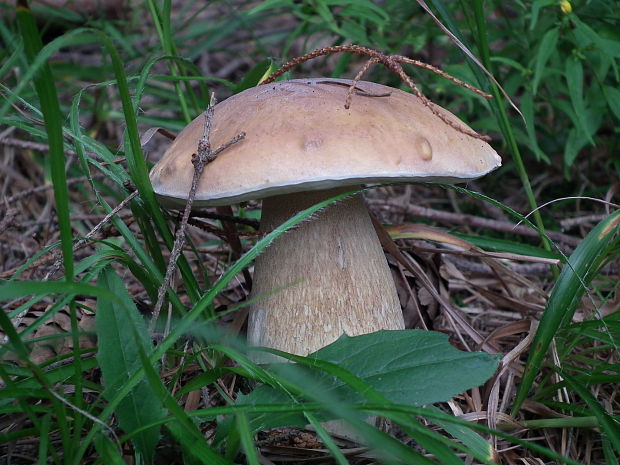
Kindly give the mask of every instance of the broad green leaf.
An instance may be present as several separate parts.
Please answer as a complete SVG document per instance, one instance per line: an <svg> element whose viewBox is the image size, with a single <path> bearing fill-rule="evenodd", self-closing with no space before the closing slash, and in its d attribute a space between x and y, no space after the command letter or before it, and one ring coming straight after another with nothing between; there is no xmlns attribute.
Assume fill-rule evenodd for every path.
<svg viewBox="0 0 620 465"><path fill-rule="evenodd" d="M579 153L587 144L587 139L583 133L576 128L574 128L569 131L564 150L564 163L566 168L572 166Z"/></svg>
<svg viewBox="0 0 620 465"><path fill-rule="evenodd" d="M544 70L547 63L552 54L556 51L556 47L559 36L559 30L557 27L546 32L538 46L537 52L534 64L534 75L532 83L532 93L536 95L539 83L543 75Z"/></svg>
<svg viewBox="0 0 620 465"><path fill-rule="evenodd" d="M258 85L264 80L273 72L275 67L272 58L263 60L253 67L244 77L238 85L234 88L233 93L235 94L247 89Z"/></svg>
<svg viewBox="0 0 620 465"><path fill-rule="evenodd" d="M344 335L333 343L307 357L336 365L372 388L384 398L396 404L407 405L422 405L449 400L455 395L475 386L483 384L494 372L497 366L496 357L484 353L459 351L448 343L447 336L441 333L417 330L400 330L396 331L380 331L370 334L352 337ZM324 394L354 402L364 402L363 389L357 391L342 380L323 372L308 374ZM262 404L283 403L291 399L286 395L264 385L242 400L243 404ZM253 425L261 421L271 425L269 419L254 419ZM295 416L286 421L302 421ZM288 364L275 364L280 365L285 369Z"/></svg>
<svg viewBox="0 0 620 465"><path fill-rule="evenodd" d="M344 399L329 387L327 380L337 379L344 383L363 398L362 405L369 402L386 406L393 405L365 381L353 375L345 369L335 364L309 357L303 357L285 353L272 349L263 349L269 352L297 363L281 363L273 364L268 368L276 374L270 384L288 395L320 403L324 409L320 419L338 418L344 419L356 436L362 438L363 443L376 450L383 452L381 462L394 463L396 457L406 463L434 463L410 448L403 448L401 443L365 422L366 416L359 411L360 404L359 400L354 404L348 404L349 399ZM451 449L459 446L443 436L423 426L415 419L407 417L403 424L403 431L411 437L423 448L440 459L441 463L448 465L462 465L463 463ZM241 360L228 350L223 349L238 362Z"/></svg>
<svg viewBox="0 0 620 465"><path fill-rule="evenodd" d="M579 127L581 131L586 137L590 143L594 145L591 132L586 119L586 108L583 93L583 83L584 75L582 61L575 57L569 57L565 63L565 78L567 82L569 94Z"/></svg>
<svg viewBox="0 0 620 465"><path fill-rule="evenodd" d="M609 107L612 111L615 116L620 120L620 91L618 88L610 86L604 86L604 93Z"/></svg>
<svg viewBox="0 0 620 465"><path fill-rule="evenodd" d="M382 434L362 420L359 413L346 407L346 402L352 400L360 407L369 402L379 403L386 407L391 406L396 407L387 397L377 390L367 381L355 375L341 365L313 357L303 357L285 353L272 349L262 349L294 362L296 364L275 364L270 367L281 376L286 376L286 381L294 381L294 390L297 395L315 401L321 402L332 417L345 419L359 436L363 438L363 442L378 450L383 450L388 444L383 445L385 439L394 440L388 436L381 438ZM440 463L448 465L463 464L462 460L450 449L455 448L465 451L464 447L427 428L416 419L399 414L390 416L402 429L404 433L415 439L416 443L438 459ZM330 389L330 384L334 385L334 380L345 385L349 389ZM421 463L422 456L409 457L404 463ZM319 370L319 374L308 373L308 370ZM390 450L388 454L393 455L394 451Z"/></svg>
<svg viewBox="0 0 620 465"><path fill-rule="evenodd" d="M121 280L109 266L100 273L98 282L101 287L107 289L120 299L120 303L104 299L98 299L96 315L96 330L98 338L98 353L97 358L101 367L105 388L104 397L111 398L142 365L140 358L140 350L150 350L150 341L146 325ZM119 404L116 411L120 426L127 433L160 419L165 415L165 410L147 380L142 379ZM145 457L146 463L151 463L160 436L159 427L153 427L142 432L133 439L136 449Z"/></svg>
<svg viewBox="0 0 620 465"><path fill-rule="evenodd" d="M459 351L449 344L447 335L436 332L417 330L384 331L353 337L343 335L338 340L314 353L310 357L336 364L369 384L378 392L394 403L408 405L421 405L450 400L453 396L473 387L483 384L494 372L497 367L496 357L485 353ZM343 386L342 381L325 377L326 387L336 389L350 399L360 397Z"/></svg>
<svg viewBox="0 0 620 465"><path fill-rule="evenodd" d="M530 25L529 30L532 31L535 29L540 13L541 9L558 3L557 0L536 0L532 2L531 17Z"/></svg>
<svg viewBox="0 0 620 465"><path fill-rule="evenodd" d="M530 148L536 156L537 160L542 160L549 164L551 159L542 151L538 143L536 131L536 127L533 98L532 93L528 92L523 95L521 102L521 109L526 122L526 130L529 142Z"/></svg>

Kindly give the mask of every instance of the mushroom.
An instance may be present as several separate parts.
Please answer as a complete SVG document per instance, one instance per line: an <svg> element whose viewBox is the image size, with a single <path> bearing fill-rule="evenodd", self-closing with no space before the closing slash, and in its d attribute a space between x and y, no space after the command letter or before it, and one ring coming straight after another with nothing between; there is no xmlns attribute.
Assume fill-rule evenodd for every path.
<svg viewBox="0 0 620 465"><path fill-rule="evenodd" d="M480 177L501 165L501 159L487 143L457 130L440 119L414 95L375 83L361 81L357 83L350 108L345 110L344 103L351 80L318 78L277 82L249 89L216 105L211 129L211 145L217 147L241 132L247 133L245 139L227 149L205 168L194 202L195 207L226 205L251 199L263 199L261 230L271 230L302 209L344 192L357 190L362 184L393 182L464 182ZM255 261L252 294L256 301L250 307L248 338L251 345L265 346L300 355L307 355L334 341L344 333L353 336L384 330L404 329L402 311L390 270L361 195L357 194L332 204L277 239ZM193 166L190 160L203 133L204 117L198 117L181 132L151 172L151 180L156 194L165 206L183 208L191 185ZM451 113L435 105L436 110L465 131L470 129Z"/></svg>

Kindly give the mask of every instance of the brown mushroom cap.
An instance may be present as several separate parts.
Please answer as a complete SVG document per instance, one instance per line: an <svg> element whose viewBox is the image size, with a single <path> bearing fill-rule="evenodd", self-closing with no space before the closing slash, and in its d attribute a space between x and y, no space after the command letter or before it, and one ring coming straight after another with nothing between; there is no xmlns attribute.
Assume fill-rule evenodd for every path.
<svg viewBox="0 0 620 465"><path fill-rule="evenodd" d="M500 166L502 161L489 144L458 131L441 120L414 95L375 83L359 81L349 109L343 108L350 80L319 78L278 82L249 89L216 105L210 141L213 148L223 144L242 131L246 133L245 139L230 147L207 166L200 182L194 204L198 207L229 204L241 201L295 192L369 183L425 181L432 182L463 182L480 177ZM195 153L204 129L204 115L189 124L178 136L151 172L151 180L155 191L166 206L175 207L183 206L189 193L193 172L190 156ZM470 128L449 112L436 105L437 110L463 128Z"/></svg>

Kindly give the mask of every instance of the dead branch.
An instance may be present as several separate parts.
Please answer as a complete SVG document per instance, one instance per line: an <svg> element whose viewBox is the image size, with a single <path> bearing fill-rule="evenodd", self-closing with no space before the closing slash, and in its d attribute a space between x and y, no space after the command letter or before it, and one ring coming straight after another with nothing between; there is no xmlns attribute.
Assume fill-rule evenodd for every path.
<svg viewBox="0 0 620 465"><path fill-rule="evenodd" d="M429 64L399 55L386 55L378 51L358 45L340 45L318 49L296 58L286 63L261 84L269 84L288 71L302 63L321 56L344 52L361 54L370 57L352 81L345 100L345 108L350 108L351 97L360 79L374 63L381 64L391 71L398 75L429 110L446 124L458 131L471 137L483 140L490 140L489 136L484 136L458 125L443 114L437 109L435 104L424 95L402 68L401 63L409 64L429 70L487 99L493 99L491 95L476 88Z"/></svg>

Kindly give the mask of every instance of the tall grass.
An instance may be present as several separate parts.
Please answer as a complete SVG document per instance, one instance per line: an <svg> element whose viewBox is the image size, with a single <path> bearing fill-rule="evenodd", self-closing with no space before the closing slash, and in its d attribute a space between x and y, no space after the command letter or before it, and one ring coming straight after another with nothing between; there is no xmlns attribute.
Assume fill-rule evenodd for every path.
<svg viewBox="0 0 620 465"><path fill-rule="evenodd" d="M60 239L49 248L62 252L62 279L22 280L23 268L0 285L0 326L6 337L0 349L1 414L13 420L0 434L3 447L34 436L37 460L55 463L125 463L131 454L136 463L150 463L170 449L178 462L211 464L262 463L255 440L259 430L288 425L312 425L337 464L351 462L321 423L333 416L347 421L383 463L463 464L468 456L482 463L497 463L488 437L503 438L535 456L569 464L578 462L528 440L457 418L431 406L395 400L365 373L326 353L307 358L278 352L292 363L261 366L251 361L253 348L217 329L216 301L240 272L251 265L256 256L279 236L347 193L300 212L261 239L248 244L247 252L218 276L197 277L195 252L184 252L178 262L183 292L168 288L171 327L163 328L155 346L138 310L134 291L154 303L173 243L174 220L158 204L148 177L149 164L140 136L140 125L155 123L176 130L206 108L210 87L220 84L236 93L256 84L275 67L265 51L274 42L283 55L295 44L310 47L317 41L352 42L393 51L420 51L426 43L446 40L419 8L409 2L323 2L266 1L251 11L242 3L235 15L213 17L213 23L193 24L191 18L202 11L199 2L186 2L179 14L173 1L148 1L140 12L148 17L148 26L129 19L126 24L103 21L67 31L43 45L41 38L50 25L38 23L27 5L18 6L16 23L0 23L3 54L0 71L3 77L0 123L48 146L38 160L50 169ZM589 13L606 7L599 2L575 3L574 14L553 10L558 23L551 23L532 5L527 17L518 3L519 21L535 32L536 51L502 55L494 51L493 41L501 37L488 5L475 1L472 10L437 0L430 3L449 30L480 55L485 66L505 78L517 66L533 67L534 79L504 83L508 93L526 92L520 102L528 127L509 114L501 94L475 66L448 65L462 77L491 89L496 98L489 108L447 84L429 83L446 101L465 109L476 126L496 133L515 164L506 170L520 180L531 207L537 204L525 166L528 159L551 160L553 150L560 152L567 178L582 155L576 148L607 137L603 120L594 125L577 116L577 110L606 112L611 118L620 117L618 96L611 83L617 74L618 41L586 24ZM620 216L617 211L601 221L570 256L562 259L561 271L543 313L512 406L513 417L522 420L523 401L533 400L597 428L606 462L613 465L620 450L618 419L592 391L618 382L617 361L607 354L618 349L618 311L576 323L571 317L586 295L599 306L610 300L618 284L603 283L602 267L617 259ZM286 31L251 37L247 47L261 51L235 82L216 76L202 76L193 58L206 51L236 57L244 51L220 48L220 42L272 18L278 12L297 18ZM90 256L74 253L86 226L73 218L79 206L68 187L67 177L86 177L85 200L96 213L108 214L135 189L138 195L128 204L135 224L115 214L110 220L118 235L101 239L88 238ZM614 56L596 63L580 58L561 70L570 98L563 103L545 76L547 63L557 64L568 52L560 47L545 51L550 41L581 44L586 58L597 48ZM573 126L557 145L549 135L560 121L545 127L533 110L534 97L543 94ZM78 62L63 67L53 59L62 51L93 44L101 48L101 68L82 69ZM81 346L79 310L95 297L97 349ZM98 139L96 132L84 127L86 117L123 126L122 146ZM72 350L41 362L32 359L33 345L70 337ZM484 383L497 363L493 357L473 355L473 362L485 368L457 374L472 386ZM71 325L70 335L31 336L68 307ZM217 394L219 403L211 408L184 411L185 395L202 389ZM413 343L382 342L378 334L371 340L387 364L410 349ZM363 420L370 414L388 418L416 447L411 447ZM175 110L174 119L151 118L144 109L148 98L164 110ZM43 301L48 307L25 328L15 328L14 323ZM598 78L599 92L579 92L582 73ZM220 381L235 376L245 387L231 397ZM182 373L192 363L202 373L188 381ZM158 37L144 45L132 27ZM535 224L542 238L546 238L542 215L535 213ZM351 57L344 57L335 65L334 74L344 72ZM424 381L435 376L429 371L420 377L421 389L432 390ZM230 12L238 5L215 1L214 6ZM508 250L508 243L489 236L492 245ZM563 35L570 24L577 25L573 38ZM338 341L355 355L353 341ZM554 394L562 389L571 395L558 401ZM555 343L560 349L555 360L549 350ZM478 116L490 108L494 118ZM513 36L507 39L518 45L523 38ZM446 400L458 390L430 402ZM67 148L76 157L68 163ZM424 30L412 32L412 23ZM437 359L432 371L440 373Z"/></svg>

